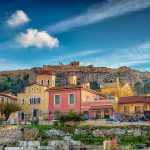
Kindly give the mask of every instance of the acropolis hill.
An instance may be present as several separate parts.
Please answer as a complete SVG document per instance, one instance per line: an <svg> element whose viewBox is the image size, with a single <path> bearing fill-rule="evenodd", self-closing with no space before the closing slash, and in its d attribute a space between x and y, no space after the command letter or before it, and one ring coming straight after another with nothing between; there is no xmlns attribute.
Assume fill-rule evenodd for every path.
<svg viewBox="0 0 150 150"><path fill-rule="evenodd" d="M125 66L115 69L104 67L95 67L91 65L89 66L82 66L81 67L80 62L75 61L73 62L69 63L71 64L64 65L61 63L58 64L60 65L43 65L43 67L35 67L31 69L19 70L5 71L1 71L0 74L0 82L2 82L6 80L9 77L14 80L18 79L22 80L24 76L24 75L28 75L29 84L31 84L35 82L35 78L39 71L40 72L42 69L47 70L45 69L51 70L55 73L57 77L56 80L56 84L59 85L63 85L67 84L67 79L68 75L72 74L76 74L78 78L78 83L86 82L87 81L92 83L96 83L100 84L105 83L110 83L115 81L117 77L119 77L121 82L123 83L127 81L134 87L135 83L140 82L141 84L150 83L150 72L143 72L136 70L131 69Z"/></svg>

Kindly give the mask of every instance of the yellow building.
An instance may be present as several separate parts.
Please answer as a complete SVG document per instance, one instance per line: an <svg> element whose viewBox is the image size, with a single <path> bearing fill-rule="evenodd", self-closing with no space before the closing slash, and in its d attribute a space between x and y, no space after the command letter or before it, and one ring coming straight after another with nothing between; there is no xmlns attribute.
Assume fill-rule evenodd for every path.
<svg viewBox="0 0 150 150"><path fill-rule="evenodd" d="M126 82L126 83L122 85L120 82L119 77L118 79L117 77L116 82L110 83L106 83L101 85L100 93L107 96L108 99L113 99L114 101L114 109L115 113L119 112L119 99L120 97L135 96L136 94L135 92L130 85L129 82Z"/></svg>
<svg viewBox="0 0 150 150"><path fill-rule="evenodd" d="M150 96L131 96L129 97L121 97L119 100L119 111L122 115L129 116L142 116L145 114L143 113L150 112Z"/></svg>
<svg viewBox="0 0 150 150"><path fill-rule="evenodd" d="M77 85L77 76L75 75L70 75L68 79L68 83L72 85Z"/></svg>
<svg viewBox="0 0 150 150"><path fill-rule="evenodd" d="M48 70L44 70L39 74L37 75L36 79L36 83L30 86L25 89L24 93L21 93L17 95L18 102L22 107L22 111L23 115L28 115L37 116L39 114L45 114L45 117L47 117L49 112L48 111L48 94L47 89L55 86L55 80L56 76L50 71Z"/></svg>

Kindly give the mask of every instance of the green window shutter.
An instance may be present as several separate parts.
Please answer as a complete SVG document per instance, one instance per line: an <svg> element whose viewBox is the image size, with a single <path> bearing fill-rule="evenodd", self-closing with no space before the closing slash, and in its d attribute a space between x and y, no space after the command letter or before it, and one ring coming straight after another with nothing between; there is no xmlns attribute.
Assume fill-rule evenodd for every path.
<svg viewBox="0 0 150 150"><path fill-rule="evenodd" d="M55 105L59 105L60 103L60 95L55 95Z"/></svg>
<svg viewBox="0 0 150 150"><path fill-rule="evenodd" d="M70 104L75 104L75 94L70 94L69 96L69 100Z"/></svg>

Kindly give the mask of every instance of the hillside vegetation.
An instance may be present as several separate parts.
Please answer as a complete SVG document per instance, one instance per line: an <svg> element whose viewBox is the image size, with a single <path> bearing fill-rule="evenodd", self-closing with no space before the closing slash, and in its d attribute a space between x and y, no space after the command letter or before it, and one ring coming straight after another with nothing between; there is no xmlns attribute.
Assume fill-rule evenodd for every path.
<svg viewBox="0 0 150 150"><path fill-rule="evenodd" d="M137 70L133 70L127 67L121 67L117 69L113 69L104 67L82 66L74 67L67 65L56 66L52 66L48 65L50 66L46 66L34 68L27 70L21 70L5 71L1 71L0 74L0 92L7 92L12 93L16 95L16 94L24 91L25 87L26 87L36 82L36 75L43 69L51 69L55 74L57 76L56 81L56 85L66 85L68 82L68 76L71 74L76 74L78 79L78 84L89 81L91 84L91 88L93 89L97 89L99 88L101 84L115 82L116 78L119 77L122 84L128 81L135 90L136 91L138 95L145 95L150 93L150 72L141 72Z"/></svg>

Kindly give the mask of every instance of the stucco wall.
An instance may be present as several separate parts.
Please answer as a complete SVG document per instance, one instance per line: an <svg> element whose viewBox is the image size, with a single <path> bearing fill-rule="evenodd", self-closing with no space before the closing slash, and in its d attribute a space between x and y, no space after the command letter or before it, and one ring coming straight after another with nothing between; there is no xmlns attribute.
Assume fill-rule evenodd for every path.
<svg viewBox="0 0 150 150"><path fill-rule="evenodd" d="M26 88L25 93L19 94L18 93L17 100L18 98L18 102L22 107L22 108L26 115L27 114L31 114L33 109L37 109L42 113L48 113L48 92L44 91L46 90L46 88L35 84L36 85L29 86L31 87ZM29 98L31 97L40 97L41 99L40 104L29 104ZM24 104L21 104L21 101L21 99L24 99Z"/></svg>
<svg viewBox="0 0 150 150"><path fill-rule="evenodd" d="M96 93L93 93L89 91L82 89L81 92L81 97L82 101L93 101L101 99L100 98L100 96L95 94Z"/></svg>
<svg viewBox="0 0 150 150"><path fill-rule="evenodd" d="M81 98L80 93L81 95L80 89L72 89L68 90L63 90L49 91L49 112L54 113L54 111L59 111L63 113L70 112L68 111L75 110L76 112L80 112L80 99L81 101L80 96ZM70 105L69 102L69 94L75 94L75 103L74 105ZM60 97L60 105L54 105L54 97L56 94L60 95L61 99ZM52 114L51 113L50 118L53 118L54 115Z"/></svg>
<svg viewBox="0 0 150 150"><path fill-rule="evenodd" d="M149 104L141 103L132 103L128 104L119 104L119 112L124 114L124 108L125 106L129 106L129 112L131 113L135 113L135 106L140 106L141 108L141 112L143 112L143 107L146 106L148 111L149 109L150 111L150 106L147 105Z"/></svg>

